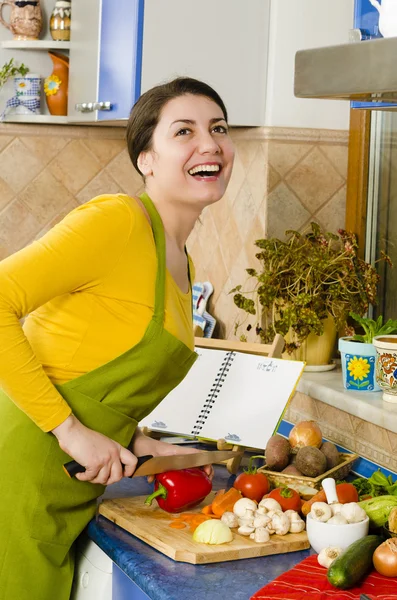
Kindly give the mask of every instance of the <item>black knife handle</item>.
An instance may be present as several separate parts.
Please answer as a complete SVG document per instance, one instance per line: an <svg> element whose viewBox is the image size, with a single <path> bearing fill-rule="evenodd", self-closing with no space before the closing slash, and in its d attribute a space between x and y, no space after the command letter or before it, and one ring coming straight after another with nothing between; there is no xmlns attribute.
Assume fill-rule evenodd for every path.
<svg viewBox="0 0 397 600"><path fill-rule="evenodd" d="M77 461L72 460L64 464L63 468L65 472L70 478L74 477L78 473L84 472L87 470L83 466L76 462ZM138 460L135 469L139 467L147 461L154 457L151 455L145 455L137 458Z"/></svg>

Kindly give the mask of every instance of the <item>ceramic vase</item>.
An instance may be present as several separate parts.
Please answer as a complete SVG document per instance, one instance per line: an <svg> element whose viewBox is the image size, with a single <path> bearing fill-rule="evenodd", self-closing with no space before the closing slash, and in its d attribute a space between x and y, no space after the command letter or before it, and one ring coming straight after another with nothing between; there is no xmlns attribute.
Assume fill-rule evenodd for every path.
<svg viewBox="0 0 397 600"><path fill-rule="evenodd" d="M339 339L338 348L341 354L341 360L344 389L367 392L376 392L381 390L376 381L376 351L375 346L371 343L364 343L354 340L350 337L343 337Z"/></svg>
<svg viewBox="0 0 397 600"><path fill-rule="evenodd" d="M283 353L282 358L302 361L306 362L305 371L324 371L333 369L336 365L330 362L336 339L337 333L333 318L329 316L324 322L324 332L321 336L311 333L298 349L293 351L292 354ZM289 331L285 337L286 342L290 343L294 341L294 335Z"/></svg>
<svg viewBox="0 0 397 600"><path fill-rule="evenodd" d="M397 403L397 335L382 335L373 337L373 343L376 350L376 379L380 387L383 391L382 399L385 401L393 403Z"/></svg>
<svg viewBox="0 0 397 600"><path fill-rule="evenodd" d="M69 58L65 55L50 51L49 54L53 62L53 72L44 81L44 89L48 108L51 115L62 116L67 116L68 92L69 70Z"/></svg>
<svg viewBox="0 0 397 600"><path fill-rule="evenodd" d="M71 19L71 0L57 0L50 18L50 33L54 41L70 41Z"/></svg>
<svg viewBox="0 0 397 600"><path fill-rule="evenodd" d="M0 3L0 22L12 32L15 40L37 40L41 31L42 25L42 15L41 11L40 0L21 1L15 0L2 0ZM5 4L11 6L11 11L9 24L2 18L2 10Z"/></svg>

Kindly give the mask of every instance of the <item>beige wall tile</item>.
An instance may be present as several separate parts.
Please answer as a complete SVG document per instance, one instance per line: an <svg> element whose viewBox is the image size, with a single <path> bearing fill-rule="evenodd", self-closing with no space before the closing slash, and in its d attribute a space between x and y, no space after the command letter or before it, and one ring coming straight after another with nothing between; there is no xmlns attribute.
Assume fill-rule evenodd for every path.
<svg viewBox="0 0 397 600"><path fill-rule="evenodd" d="M0 133L0 151L13 141L14 138L15 140L14 136L5 135ZM1 128L1 124L0 126Z"/></svg>
<svg viewBox="0 0 397 600"><path fill-rule="evenodd" d="M261 142L254 140L249 140L247 141L238 141L236 145L238 149L238 153L245 171L248 170L257 152L259 146Z"/></svg>
<svg viewBox="0 0 397 600"><path fill-rule="evenodd" d="M220 245L223 258L226 268L230 271L233 267L235 261L242 247L242 241L233 215L230 215L220 236Z"/></svg>
<svg viewBox="0 0 397 600"><path fill-rule="evenodd" d="M76 195L76 198L80 204L82 204L99 195L104 194L111 194L124 193L119 184L114 181L110 174L106 171L102 170Z"/></svg>
<svg viewBox="0 0 397 600"><path fill-rule="evenodd" d="M39 239L73 210L79 206L79 203L75 199L71 199L68 203L64 205L59 213L36 235L35 239Z"/></svg>
<svg viewBox="0 0 397 600"><path fill-rule="evenodd" d="M308 154L313 147L312 144L303 143L268 141L268 159L271 166L284 178L292 168L296 166L303 157Z"/></svg>
<svg viewBox="0 0 397 600"><path fill-rule="evenodd" d="M308 420L312 419L317 420L320 418L317 408L317 404L315 400L308 396L299 392L296 392L293 397L289 406L286 413L286 419L291 421L288 417L292 417L293 415L292 422L296 423L301 420Z"/></svg>
<svg viewBox="0 0 397 600"><path fill-rule="evenodd" d="M55 158L58 154L69 142L69 138L59 135L58 137L52 136L43 137L33 136L25 136L20 138L21 142L26 146L31 154L40 158L42 162L43 166Z"/></svg>
<svg viewBox="0 0 397 600"><path fill-rule="evenodd" d="M251 228L260 204L259 199L256 201L251 191L251 187L247 181L245 181L242 186L236 198L234 205L233 214L238 231L239 231L241 240L245 240L247 235Z"/></svg>
<svg viewBox="0 0 397 600"><path fill-rule="evenodd" d="M238 143L235 148L235 155L232 173L228 186L227 190L227 194L229 198L229 206L232 207L235 199L244 181L246 176L246 172L239 154L239 148Z"/></svg>
<svg viewBox="0 0 397 600"><path fill-rule="evenodd" d="M100 163L95 157L87 148L81 140L72 140L57 156L49 165L52 174L71 194L76 194L100 171L101 167Z"/></svg>
<svg viewBox="0 0 397 600"><path fill-rule="evenodd" d="M21 201L16 200L6 207L0 215L0 245L7 249L7 255L17 251L23 247L34 238L35 234L40 229L40 225L33 215L29 211L25 205Z"/></svg>
<svg viewBox="0 0 397 600"><path fill-rule="evenodd" d="M10 202L14 195L14 192L4 180L0 178L0 211Z"/></svg>
<svg viewBox="0 0 397 600"><path fill-rule="evenodd" d="M259 207L263 201L268 189L268 165L262 145L260 144L257 152L247 172L247 180L252 197L256 207Z"/></svg>
<svg viewBox="0 0 397 600"><path fill-rule="evenodd" d="M29 210L41 227L53 220L62 210L65 205L73 200L73 196L70 193L52 174L48 168L47 168L34 180L27 187L19 196L20 200Z"/></svg>
<svg viewBox="0 0 397 600"><path fill-rule="evenodd" d="M122 152L126 147L126 143L124 140L98 139L83 139L83 144L93 153L100 163L102 167L105 167L108 163Z"/></svg>
<svg viewBox="0 0 397 600"><path fill-rule="evenodd" d="M285 231L288 229L300 229L303 225L310 217L310 213L301 203L292 191L282 181L269 195L267 199L267 238L276 237L280 239L285 239Z"/></svg>
<svg viewBox="0 0 397 600"><path fill-rule="evenodd" d="M119 154L107 165L106 170L116 182L120 185L124 192L132 196L138 194L143 188L143 182L142 178L132 165L127 150L124 150Z"/></svg>
<svg viewBox="0 0 397 600"><path fill-rule="evenodd" d="M226 282L228 278L228 272L224 263L222 254L220 250L219 245L213 246L211 254L212 255L211 260L207 263L206 270L207 279L211 282L216 281L219 283L213 293L211 300L216 305L217 300L223 289Z"/></svg>
<svg viewBox="0 0 397 600"><path fill-rule="evenodd" d="M44 166L40 156L32 154L28 148L18 139L14 139L0 154L0 176L15 193L20 192L40 171Z"/></svg>
<svg viewBox="0 0 397 600"><path fill-rule="evenodd" d="M348 156L348 147L345 145L322 145L321 143L318 147L327 157L331 161L333 165L341 176L346 180L347 178Z"/></svg>
<svg viewBox="0 0 397 600"><path fill-rule="evenodd" d="M342 185L344 181L331 163L318 148L314 148L288 175L285 180L288 185L298 197L302 203L310 212L314 212L328 200Z"/></svg>
<svg viewBox="0 0 397 600"><path fill-rule="evenodd" d="M316 215L316 217L323 228L324 229L331 232L336 233L339 228L345 229L346 205L346 186L344 185L340 190L333 195L330 199Z"/></svg>

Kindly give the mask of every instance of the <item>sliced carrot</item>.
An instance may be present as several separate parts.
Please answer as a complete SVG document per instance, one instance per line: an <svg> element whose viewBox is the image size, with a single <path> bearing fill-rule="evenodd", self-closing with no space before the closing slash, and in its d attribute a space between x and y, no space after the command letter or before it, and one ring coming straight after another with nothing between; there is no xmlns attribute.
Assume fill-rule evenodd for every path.
<svg viewBox="0 0 397 600"><path fill-rule="evenodd" d="M225 512L229 511L233 511L234 504L242 497L241 493L237 489L233 487L228 490L228 491L221 494L216 495L212 503L212 510L214 514L221 517Z"/></svg>
<svg viewBox="0 0 397 600"><path fill-rule="evenodd" d="M197 514L194 519L191 520L190 525L190 531L193 533L198 526L199 525L203 522L211 519L211 517L201 514Z"/></svg>
<svg viewBox="0 0 397 600"><path fill-rule="evenodd" d="M202 508L201 512L206 515L213 515L212 506L212 504L208 505L207 505Z"/></svg>
<svg viewBox="0 0 397 600"><path fill-rule="evenodd" d="M185 522L177 520L173 520L169 525L169 527L177 529L183 529L187 526Z"/></svg>

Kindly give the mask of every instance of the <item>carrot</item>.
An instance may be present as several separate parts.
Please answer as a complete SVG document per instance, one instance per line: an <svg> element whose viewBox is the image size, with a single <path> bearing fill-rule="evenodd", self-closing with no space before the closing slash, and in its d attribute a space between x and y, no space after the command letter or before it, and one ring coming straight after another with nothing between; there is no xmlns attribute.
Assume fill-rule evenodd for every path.
<svg viewBox="0 0 397 600"><path fill-rule="evenodd" d="M358 494L356 488L352 484L348 483L342 483L336 485L336 490L339 502L343 504L351 502L358 502ZM327 502L326 495L324 490L320 490L309 500L305 502L302 506L301 512L305 516L310 513L312 505L316 502Z"/></svg>
<svg viewBox="0 0 397 600"><path fill-rule="evenodd" d="M211 504L203 507L201 511L203 514L212 516L214 514L212 510L212 504Z"/></svg>
<svg viewBox="0 0 397 600"><path fill-rule="evenodd" d="M190 531L193 533L198 526L199 525L203 522L212 518L208 516L202 514L198 514L194 516L194 517L190 522Z"/></svg>
<svg viewBox="0 0 397 600"><path fill-rule="evenodd" d="M228 491L221 494L216 495L212 503L212 510L215 515L221 517L225 512L229 511L233 511L233 506L242 496L240 492L236 488L232 487Z"/></svg>
<svg viewBox="0 0 397 600"><path fill-rule="evenodd" d="M186 527L186 523L182 522L184 521L174 520L169 525L169 527L177 529L183 529Z"/></svg>

